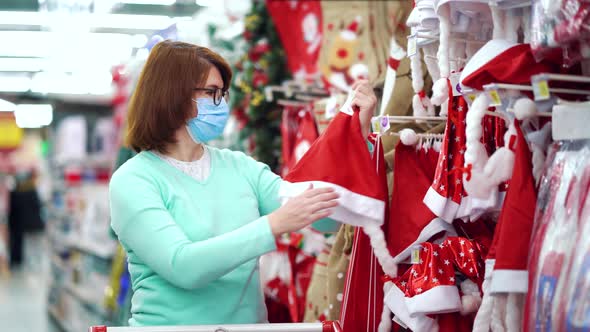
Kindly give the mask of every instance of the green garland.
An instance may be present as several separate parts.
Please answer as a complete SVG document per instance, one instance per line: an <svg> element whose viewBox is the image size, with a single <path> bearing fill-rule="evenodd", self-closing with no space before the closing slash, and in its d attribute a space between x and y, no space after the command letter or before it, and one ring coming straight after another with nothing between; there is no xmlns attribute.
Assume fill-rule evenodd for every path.
<svg viewBox="0 0 590 332"><path fill-rule="evenodd" d="M245 53L237 62L234 69L235 75L231 88L231 105L235 115L243 125L240 135L241 144L256 159L270 166L272 170L278 171L281 148L281 140L280 129L281 111L274 102L268 102L265 97L264 87L270 85L278 85L290 77L287 69L285 55L271 18L267 11L264 1L254 1L250 13L246 16L244 37L247 43Z"/></svg>

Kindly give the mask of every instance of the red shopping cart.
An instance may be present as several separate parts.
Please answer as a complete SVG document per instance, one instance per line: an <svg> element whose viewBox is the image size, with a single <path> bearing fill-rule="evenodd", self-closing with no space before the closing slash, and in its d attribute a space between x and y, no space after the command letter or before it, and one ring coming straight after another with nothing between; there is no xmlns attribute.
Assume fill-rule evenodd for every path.
<svg viewBox="0 0 590 332"><path fill-rule="evenodd" d="M327 321L322 323L301 323L279 324L256 324L234 325L218 325L196 326L182 326L160 327L118 327L94 326L89 328L89 332L343 332L338 322L334 321Z"/></svg>

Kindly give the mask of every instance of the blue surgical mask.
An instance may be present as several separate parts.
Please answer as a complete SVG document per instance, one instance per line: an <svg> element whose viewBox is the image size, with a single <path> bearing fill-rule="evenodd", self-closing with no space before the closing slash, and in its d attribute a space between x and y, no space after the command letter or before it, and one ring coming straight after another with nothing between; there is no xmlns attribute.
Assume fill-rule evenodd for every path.
<svg viewBox="0 0 590 332"><path fill-rule="evenodd" d="M199 98L195 100L197 108L197 116L189 120L186 126L188 132L192 139L197 143L204 143L219 137L222 135L229 117L229 107L224 99L222 99L220 105L215 105L212 98Z"/></svg>

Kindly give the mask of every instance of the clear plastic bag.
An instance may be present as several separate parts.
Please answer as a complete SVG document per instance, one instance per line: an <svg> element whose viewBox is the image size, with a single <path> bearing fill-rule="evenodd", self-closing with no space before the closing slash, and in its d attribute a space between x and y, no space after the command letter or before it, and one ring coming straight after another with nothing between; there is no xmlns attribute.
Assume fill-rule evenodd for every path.
<svg viewBox="0 0 590 332"><path fill-rule="evenodd" d="M533 236L529 264L530 282L527 304L526 331L564 331L564 317L563 302L571 298L570 273L570 263L576 252L578 242L574 240L578 237L580 210L582 203L581 197L585 196L587 182L582 175L583 170L588 169L590 175L590 143L578 141L557 143L558 149L548 171L541 184L539 191L538 209L536 217L536 228Z"/></svg>
<svg viewBox="0 0 590 332"><path fill-rule="evenodd" d="M572 66L578 63L583 59L590 58L590 1L586 0L532 0L531 36L531 47L537 60L543 59L548 53L554 51L557 47L562 49L566 67Z"/></svg>

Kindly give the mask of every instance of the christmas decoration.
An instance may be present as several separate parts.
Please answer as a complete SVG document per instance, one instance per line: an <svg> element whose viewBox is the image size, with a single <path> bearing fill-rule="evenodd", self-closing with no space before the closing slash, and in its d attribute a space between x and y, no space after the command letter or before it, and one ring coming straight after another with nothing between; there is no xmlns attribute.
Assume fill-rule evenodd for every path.
<svg viewBox="0 0 590 332"><path fill-rule="evenodd" d="M234 148L248 151L254 158L269 165L275 172L278 168L281 145L280 123L281 113L275 103L267 101L264 96L264 87L268 85L278 85L289 77L286 65L285 55L264 1L254 1L250 12L245 18L245 31L243 35L247 43L242 57L238 59L234 66L235 77L232 83L230 93L232 111L237 120L240 131L240 145Z"/></svg>

